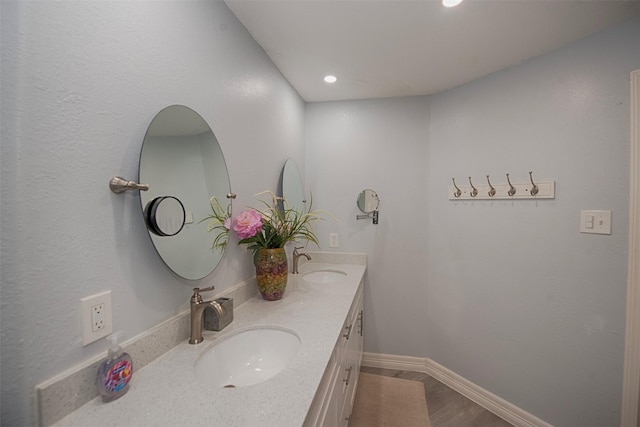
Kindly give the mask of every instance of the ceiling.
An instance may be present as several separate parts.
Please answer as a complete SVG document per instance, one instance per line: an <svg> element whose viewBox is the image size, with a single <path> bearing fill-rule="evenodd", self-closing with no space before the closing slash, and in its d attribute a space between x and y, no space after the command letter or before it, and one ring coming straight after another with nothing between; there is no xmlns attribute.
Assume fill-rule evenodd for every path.
<svg viewBox="0 0 640 427"><path fill-rule="evenodd" d="M308 102L433 94L465 83L565 45L640 14L640 0L617 1L613 0L466 0L456 8L445 8L436 0L226 0L227 5L246 28L304 100ZM334 73L339 80L331 86L322 80L327 73Z"/></svg>

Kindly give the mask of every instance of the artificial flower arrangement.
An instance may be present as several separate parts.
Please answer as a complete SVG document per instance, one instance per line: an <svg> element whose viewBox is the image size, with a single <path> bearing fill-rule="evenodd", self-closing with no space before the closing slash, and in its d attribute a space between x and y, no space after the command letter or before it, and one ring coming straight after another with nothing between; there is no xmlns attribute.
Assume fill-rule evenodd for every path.
<svg viewBox="0 0 640 427"><path fill-rule="evenodd" d="M318 245L318 241L312 226L315 221L323 219L322 215L328 213L323 211L312 211L312 197L308 209L304 212L300 212L293 208L289 207L286 200L282 200L282 204L278 206L278 197L269 190L256 195L270 194L272 198L271 204L261 200L265 209L257 209L251 208L244 210L234 219L232 227L240 239L239 244L248 244L247 248L253 251L254 263L259 249L267 249L284 248L285 244L292 241L301 240L309 241Z"/></svg>
<svg viewBox="0 0 640 427"><path fill-rule="evenodd" d="M236 217L231 219L229 206L226 211L214 197L211 202L212 214L205 218L210 220L208 231L218 231L213 243L213 248L224 248L227 242L229 232L232 228L240 240L237 244L246 244L248 249L253 252L253 261L256 268L256 281L260 292L265 300L276 300L281 299L286 286L288 271L286 254L284 248L288 242L300 240L310 241L318 245L318 241L312 226L315 221L322 219L324 214L330 215L324 211L312 211L312 200L311 196L308 209L302 212L288 206L287 201L278 197L269 190L255 195L260 196L267 194L271 195L272 204L260 199L264 209L249 208L244 210ZM279 199L283 202L278 204Z"/></svg>
<svg viewBox="0 0 640 427"><path fill-rule="evenodd" d="M212 245L212 249L224 250L228 240L229 232L232 228L240 240L238 244L249 244L248 249L252 250L255 258L256 252L261 248L269 249L276 248L283 248L287 242L298 240L304 240L319 244L311 223L323 219L323 215L332 216L327 212L318 210L312 211L312 198L311 196L309 208L305 213L289 207L285 199L277 197L272 191L264 191L255 196L270 194L272 198L272 205L260 199L265 209L251 208L244 210L233 220L231 214L231 203L224 209L219 200L214 196L210 198L211 213L199 222L210 221L207 225L207 232L217 232ZM281 205L277 204L278 200L282 200Z"/></svg>

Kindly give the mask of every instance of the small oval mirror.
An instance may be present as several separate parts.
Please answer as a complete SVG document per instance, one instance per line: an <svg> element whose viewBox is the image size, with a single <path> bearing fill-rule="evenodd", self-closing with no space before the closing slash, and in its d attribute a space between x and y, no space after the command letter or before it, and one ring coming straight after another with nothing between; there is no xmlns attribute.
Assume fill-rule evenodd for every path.
<svg viewBox="0 0 640 427"><path fill-rule="evenodd" d="M378 196L376 192L370 189L364 189L359 195L357 201L357 205L360 210L364 213L369 213L373 212L378 209L379 204L379 200Z"/></svg>
<svg viewBox="0 0 640 427"><path fill-rule="evenodd" d="M288 208L294 209L298 212L305 212L305 203L306 203L304 187L300 172L294 159L287 159L281 173L279 191L279 196L285 198Z"/></svg>

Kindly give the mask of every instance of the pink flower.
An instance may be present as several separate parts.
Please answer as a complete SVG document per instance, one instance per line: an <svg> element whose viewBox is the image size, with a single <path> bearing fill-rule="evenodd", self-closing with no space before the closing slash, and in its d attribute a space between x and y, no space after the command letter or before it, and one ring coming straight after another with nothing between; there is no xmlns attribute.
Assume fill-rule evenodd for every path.
<svg viewBox="0 0 640 427"><path fill-rule="evenodd" d="M258 232L262 230L262 217L260 213L254 210L243 210L235 220L235 224L233 225L233 229L241 240L255 236Z"/></svg>
<svg viewBox="0 0 640 427"><path fill-rule="evenodd" d="M231 227L231 218L227 217L224 222L224 226L228 231Z"/></svg>

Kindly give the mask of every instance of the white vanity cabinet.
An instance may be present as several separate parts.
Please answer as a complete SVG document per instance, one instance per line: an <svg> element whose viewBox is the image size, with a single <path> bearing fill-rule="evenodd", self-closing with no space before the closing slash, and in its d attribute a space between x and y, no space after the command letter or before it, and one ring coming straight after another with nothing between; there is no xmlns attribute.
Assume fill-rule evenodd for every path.
<svg viewBox="0 0 640 427"><path fill-rule="evenodd" d="M342 330L315 396L314 400L304 423L304 427L347 427L352 412L357 386L363 351L363 283L361 282Z"/></svg>

